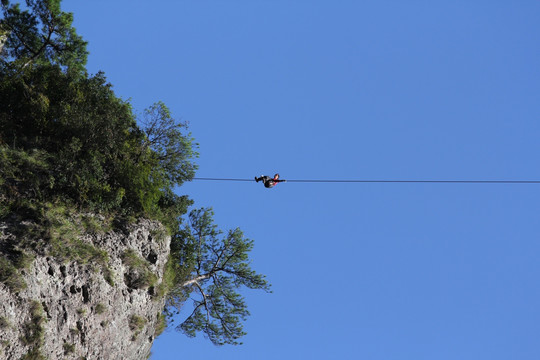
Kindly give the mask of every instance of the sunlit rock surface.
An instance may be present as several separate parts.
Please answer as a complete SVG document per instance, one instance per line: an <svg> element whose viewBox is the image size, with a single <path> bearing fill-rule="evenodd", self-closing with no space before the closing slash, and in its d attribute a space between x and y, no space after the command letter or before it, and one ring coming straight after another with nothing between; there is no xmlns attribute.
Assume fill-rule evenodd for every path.
<svg viewBox="0 0 540 360"><path fill-rule="evenodd" d="M100 235L85 235L81 239L108 253L108 270L97 264L80 264L74 261L61 262L50 256L36 255L30 267L20 272L26 284L26 288L18 292L13 292L0 282L0 359L147 359L160 321L159 316L163 307L163 299L154 295L161 281L168 256L170 240L159 223L141 219L137 224L127 226L124 231L113 231ZM129 265L123 258L126 251L136 255L147 269L158 277L153 286L134 286L134 281L139 274L137 269ZM0 224L0 245L9 243L15 239L8 223Z"/></svg>

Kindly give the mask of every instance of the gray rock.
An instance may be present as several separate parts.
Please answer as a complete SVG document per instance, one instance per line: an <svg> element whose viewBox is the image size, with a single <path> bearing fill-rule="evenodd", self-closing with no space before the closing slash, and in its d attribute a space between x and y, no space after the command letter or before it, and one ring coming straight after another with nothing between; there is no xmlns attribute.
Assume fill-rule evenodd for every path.
<svg viewBox="0 0 540 360"><path fill-rule="evenodd" d="M155 336L155 330L164 305L163 299L152 296L152 288L136 288L128 286L124 280L126 275L135 271L122 262L122 254L129 250L145 261L144 266L157 276L157 285L162 281L164 268L169 253L170 237L162 235L155 239L153 234L164 234L164 230L158 222L142 220L132 225L124 232L111 232L100 235L86 234L80 239L108 252L114 285L106 280L107 271L101 265L83 264L72 261L63 263L51 257L37 255L28 269L21 272L27 285L25 289L14 293L0 282L0 359L38 358L36 352L48 359L147 359ZM0 224L0 241L12 241L14 236L7 224Z"/></svg>

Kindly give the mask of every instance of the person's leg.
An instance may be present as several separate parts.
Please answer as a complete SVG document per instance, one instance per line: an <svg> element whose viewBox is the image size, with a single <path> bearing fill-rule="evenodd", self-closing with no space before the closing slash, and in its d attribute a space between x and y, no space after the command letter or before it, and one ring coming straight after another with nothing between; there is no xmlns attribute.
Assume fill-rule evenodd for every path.
<svg viewBox="0 0 540 360"><path fill-rule="evenodd" d="M271 178L267 176L262 176L262 175L259 177L255 177L255 181L257 182L261 181L265 182L269 180L270 178L271 180Z"/></svg>

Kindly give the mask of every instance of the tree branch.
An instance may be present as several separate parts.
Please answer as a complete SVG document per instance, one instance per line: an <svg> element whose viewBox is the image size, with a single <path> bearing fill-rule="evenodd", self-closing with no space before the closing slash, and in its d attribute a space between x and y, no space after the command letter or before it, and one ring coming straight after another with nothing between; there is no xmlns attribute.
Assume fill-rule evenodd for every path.
<svg viewBox="0 0 540 360"><path fill-rule="evenodd" d="M235 333L233 331L229 329L228 324L223 318L219 311L218 311L216 306L212 297L209 297L209 299L213 306L215 310L215 313L217 317L220 321L222 328L228 333L232 335Z"/></svg>
<svg viewBox="0 0 540 360"><path fill-rule="evenodd" d="M8 27L11 32L13 32L19 41L23 46L26 50L33 54L37 54L36 53L29 45L28 46L20 34L17 30L17 28L12 25L9 21L6 21L5 23Z"/></svg>
<svg viewBox="0 0 540 360"><path fill-rule="evenodd" d="M205 307L206 311L207 319L205 326L205 327L208 333L208 327L210 323L210 312L208 308L208 304L206 299L209 298L205 293L204 291L197 282L195 284L200 292L203 299L203 303Z"/></svg>
<svg viewBox="0 0 540 360"><path fill-rule="evenodd" d="M53 27L49 24L48 26L49 32L46 39L43 36L44 40L43 44L38 51L34 53L32 57L21 67L24 68L30 64L32 62L45 50L47 46L51 44L51 39L54 32L54 27Z"/></svg>
<svg viewBox="0 0 540 360"><path fill-rule="evenodd" d="M223 269L221 270L225 270L225 267L226 265L229 261L231 259L235 256L240 252L240 249L237 248L234 253L230 256L228 257L224 263L221 268Z"/></svg>
<svg viewBox="0 0 540 360"><path fill-rule="evenodd" d="M205 280L211 277L212 275L212 273L208 273L206 274L200 275L192 279L188 280L181 284L181 287L187 287L192 285L195 284L198 286L200 281Z"/></svg>

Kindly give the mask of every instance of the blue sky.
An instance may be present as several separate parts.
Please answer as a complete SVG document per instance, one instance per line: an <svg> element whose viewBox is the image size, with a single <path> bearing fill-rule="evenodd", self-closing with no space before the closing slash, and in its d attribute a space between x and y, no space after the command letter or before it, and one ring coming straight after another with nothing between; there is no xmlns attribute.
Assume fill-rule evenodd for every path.
<svg viewBox="0 0 540 360"><path fill-rule="evenodd" d="M379 179L540 180L538 164L540 123L540 3L536 1L348 1L294 0L88 1L64 0L63 9L74 12L76 29L89 43L89 71L103 70L119 96L130 100L137 112L162 99L178 119L187 122L200 147L198 177L248 178L277 172L289 179ZM244 292L252 315L245 324L244 346L215 347L201 336L192 340L170 329L155 341L152 359L416 359L540 359L540 266L539 185L449 184L324 184L284 183L269 191L256 182L194 182L181 186L179 193L191 195L198 207L213 206L217 223L224 229L239 227L255 242L251 264L273 284L273 293Z"/></svg>

